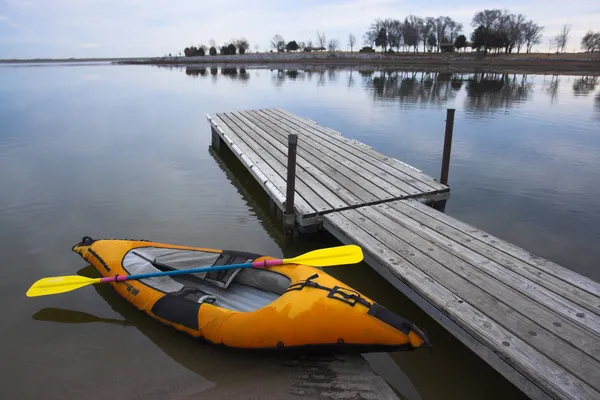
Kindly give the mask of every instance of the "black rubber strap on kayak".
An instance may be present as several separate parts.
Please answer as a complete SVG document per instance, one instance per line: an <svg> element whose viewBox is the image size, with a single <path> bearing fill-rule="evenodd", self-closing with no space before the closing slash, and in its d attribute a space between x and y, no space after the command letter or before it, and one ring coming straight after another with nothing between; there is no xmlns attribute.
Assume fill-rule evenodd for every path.
<svg viewBox="0 0 600 400"><path fill-rule="evenodd" d="M341 301L352 306L358 303L368 308L372 305L357 292L353 290L344 288L337 286L331 288L323 286L311 280L318 278L318 274L314 274L306 279L305 281L299 282L290 286L287 291L301 290L305 287L309 287L328 291L329 292L327 297Z"/></svg>

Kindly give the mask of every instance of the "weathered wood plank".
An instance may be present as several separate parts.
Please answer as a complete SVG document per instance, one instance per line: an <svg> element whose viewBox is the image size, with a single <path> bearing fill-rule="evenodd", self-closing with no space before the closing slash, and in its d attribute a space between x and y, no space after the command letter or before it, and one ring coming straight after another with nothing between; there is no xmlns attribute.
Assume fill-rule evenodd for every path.
<svg viewBox="0 0 600 400"><path fill-rule="evenodd" d="M409 285L399 273L385 264L374 258L370 251L364 251L364 261L402 293L447 330L478 356L511 382L533 400L551 400L548 390L544 390L529 378L525 376L504 360L485 343L468 332L451 319L445 309L440 308L423 297ZM356 244L355 240L343 226L339 226L325 218L323 218L323 227L344 244Z"/></svg>
<svg viewBox="0 0 600 400"><path fill-rule="evenodd" d="M590 384L599 379L600 363L588 355L593 354L597 357L600 352L600 342L597 336L582 329L551 311L476 269L465 262L440 248L433 241L429 243L413 232L398 224L398 220L389 218L378 211L384 206L377 206L342 212L345 216L364 223L360 218L367 219L371 225L370 232L389 248L395 247L401 249L399 254L433 278L443 283L445 287L472 304L483 313L487 315L538 350Z"/></svg>
<svg viewBox="0 0 600 400"><path fill-rule="evenodd" d="M415 188L402 181L396 177L364 161L350 153L319 137L308 130L300 127L291 127L284 124L279 120L270 116L262 110L245 111L244 113L260 118L265 122L269 122L274 132L284 135L288 133L295 133L302 137L302 144L307 152L322 154L320 157L323 161L331 160L330 166L335 167L334 163L344 167L347 175L351 180L353 177L357 185L361 185L365 182L371 183L378 187L371 193L376 193L376 191L383 191L394 198L399 198L422 193L422 191Z"/></svg>
<svg viewBox="0 0 600 400"><path fill-rule="evenodd" d="M336 160L307 143L307 135L293 131L286 132L278 126L259 116L258 117L246 111L243 115L264 131L273 134L273 140L281 142L285 141L289 133L296 133L299 137L299 151L305 159L324 174L333 179L341 186L345 188L350 192L355 194L359 201L350 205L355 205L368 203L386 199L391 200L397 198L374 184L371 181L358 176L341 162ZM315 176L315 179L320 179L321 174Z"/></svg>
<svg viewBox="0 0 600 400"><path fill-rule="evenodd" d="M600 283L596 282L573 271L537 256L527 251L468 224L446 215L418 202L412 201L406 204L446 224L467 234L473 238L489 245L502 252L515 258L519 259L532 266L565 282L588 292L596 296L600 296Z"/></svg>
<svg viewBox="0 0 600 400"><path fill-rule="evenodd" d="M334 225L354 242L360 244L371 257L391 270L393 274L451 319L468 333L490 348L503 360L553 397L573 399L598 398L599 392L538 351L530 345L481 311L482 307L495 308L498 304L489 295L451 272L439 264L427 263L431 267L426 271L422 263L417 267L413 264L414 260L402 242L393 238L393 234L365 217L363 222L355 209L323 216L325 223ZM506 318L514 324L520 322L508 308L502 311L507 313ZM546 332L542 328L537 327L537 331ZM527 329L526 324L519 329ZM453 286L454 291L449 288L449 284ZM411 262L405 259L410 257Z"/></svg>
<svg viewBox="0 0 600 400"><path fill-rule="evenodd" d="M278 147L276 143L272 143L263 139L252 130L246 127L245 124L230 114L223 113L218 115L221 119L225 121L233 127L240 133L239 137L242 138L252 145L255 149L269 159L274 169L278 170L279 174L287 179L287 146L283 145ZM325 198L323 197L331 193L313 179L306 171L299 158L297 156L296 183L296 193L302 197L319 213L333 209L345 206L345 203L340 199L334 196Z"/></svg>
<svg viewBox="0 0 600 400"><path fill-rule="evenodd" d="M307 184L326 201L330 205L329 209L325 209L321 212L329 212L338 209L346 208L352 203L365 204L351 191L347 190L336 182L330 177L319 170L306 159L306 154L299 152L297 154L297 166L303 171L301 175ZM228 113L229 117L239 122L247 134L251 135L256 139L276 150L273 150L275 157L282 157L287 150L287 146L284 141L274 140L270 134L256 125L245 116L238 113Z"/></svg>
<svg viewBox="0 0 600 400"><path fill-rule="evenodd" d="M474 239L467 234L421 211L423 207L419 206L417 208L411 207L404 201L389 202L388 205L402 214L406 218L414 220L415 224L429 228L421 230L430 238L440 244L444 244L445 249L450 249L457 253L468 255L470 260L478 264L484 264L488 260L501 265L505 272L512 275L517 274L525 279L543 287L575 304L586 308L575 313L576 321L582 318L591 318L600 321L600 297L595 296L551 275L537 269L521 260L501 251L481 241ZM576 316L580 313L587 314L581 317ZM448 220L452 220L448 217L440 217Z"/></svg>
<svg viewBox="0 0 600 400"><path fill-rule="evenodd" d="M317 124L306 122L300 117L294 115L284 110L275 108L265 110L279 115L283 121L305 127L309 127L316 131L327 134L326 139L339 141L341 146L345 146L348 150L353 152L367 162L370 162L382 167L391 167L393 175L403 176L402 179L414 185L420 189L429 191L436 190L447 189L448 187L436 181L431 177L414 168L382 154L365 145L354 144L351 139L346 138L340 134L333 135L332 132L336 132L328 128L324 128ZM326 133L327 130L331 131Z"/></svg>
<svg viewBox="0 0 600 400"><path fill-rule="evenodd" d="M448 188L437 183L431 177L421 180L410 174L394 167L397 164L401 167L418 175L417 171L396 162L381 154L375 152L371 149L350 139L346 138L337 132L333 133L329 132L329 128L324 128L319 125L311 124L298 117L284 112L280 113L278 109L264 109L259 112L267 113L281 123L292 128L308 132L312 135L330 143L334 147L345 152L344 157L348 158L351 154L365 164L369 164L378 169L386 172L390 175L395 176L402 181L421 192L429 192ZM371 156L371 152L378 155L378 157ZM368 149L369 153L365 153Z"/></svg>
<svg viewBox="0 0 600 400"><path fill-rule="evenodd" d="M569 318L567 314L573 305L559 296L553 296L534 284L511 275L511 272L484 258L476 258L457 243L438 238L435 232L385 204L357 209L360 213L373 219L387 230L393 229L396 235L407 243L420 249L426 249L428 256L498 299L499 301L529 317L545 328L561 337L561 338L600 360L600 337L591 328L589 331L580 326L579 321Z"/></svg>
<svg viewBox="0 0 600 400"><path fill-rule="evenodd" d="M249 170L252 175L256 178L258 182L271 196L281 210L286 199L284 195L286 186L285 180L271 166L273 160L266 160L261 157L249 146L217 116L213 115L208 117L212 127L216 130L237 157ZM311 207L305 199L299 196L295 204L295 207L299 215L311 215L315 213L315 209Z"/></svg>

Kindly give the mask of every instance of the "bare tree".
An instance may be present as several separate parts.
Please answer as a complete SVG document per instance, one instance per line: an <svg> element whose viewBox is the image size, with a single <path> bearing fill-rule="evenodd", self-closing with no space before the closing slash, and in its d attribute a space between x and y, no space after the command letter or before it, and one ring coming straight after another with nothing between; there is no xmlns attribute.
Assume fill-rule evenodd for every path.
<svg viewBox="0 0 600 400"><path fill-rule="evenodd" d="M568 39L572 26L569 24L565 24L560 32L556 35L554 39L556 46L557 52L559 51L564 53L564 50L568 41Z"/></svg>
<svg viewBox="0 0 600 400"><path fill-rule="evenodd" d="M348 45L350 48L351 53L352 51L356 41L356 38L354 34L350 33L348 37Z"/></svg>
<svg viewBox="0 0 600 400"><path fill-rule="evenodd" d="M402 35L404 40L404 44L409 47L413 47L418 54L418 46L420 39L420 35L421 27L424 23L422 19L413 15L409 15L411 16L406 17L402 26Z"/></svg>
<svg viewBox="0 0 600 400"><path fill-rule="evenodd" d="M583 37L581 41L581 47L587 52L591 52L600 51L600 32L595 33L590 30Z"/></svg>
<svg viewBox="0 0 600 400"><path fill-rule="evenodd" d="M234 41L232 39L232 43L237 47L239 54L243 54L250 48L250 44L246 38L241 38Z"/></svg>
<svg viewBox="0 0 600 400"><path fill-rule="evenodd" d="M309 40L306 43L306 47L311 48L313 47L313 43L311 39L307 39Z"/></svg>
<svg viewBox="0 0 600 400"><path fill-rule="evenodd" d="M328 50L331 52L335 52L339 47L339 40L335 39L330 39L328 43Z"/></svg>
<svg viewBox="0 0 600 400"><path fill-rule="evenodd" d="M318 30L317 35L317 43L319 47L325 48L327 43L327 41L325 33L320 33Z"/></svg>
<svg viewBox="0 0 600 400"><path fill-rule="evenodd" d="M471 24L474 27L482 26L488 30L494 28L498 23L502 15L502 10L498 9L494 9L490 10L487 9L476 13L473 18Z"/></svg>
<svg viewBox="0 0 600 400"><path fill-rule="evenodd" d="M530 20L524 24L524 32L523 34L527 53L530 53L535 45L542 43L542 32L544 27L538 25L532 20Z"/></svg>
<svg viewBox="0 0 600 400"><path fill-rule="evenodd" d="M386 29L387 37L387 41L391 48L396 47L399 52L402 43L403 31L403 25L401 21L397 20L387 20L387 19L383 21L383 28Z"/></svg>
<svg viewBox="0 0 600 400"><path fill-rule="evenodd" d="M215 39L210 39L209 41L209 45L212 47L215 47L216 49L216 43Z"/></svg>
<svg viewBox="0 0 600 400"><path fill-rule="evenodd" d="M508 45L507 49L510 54L514 47L517 46L517 54L524 44L524 28L526 21L525 16L522 14L514 15L516 14L510 14L509 17L507 31Z"/></svg>
<svg viewBox="0 0 600 400"><path fill-rule="evenodd" d="M285 49L285 43L286 45L284 38L279 34L275 34L277 35L274 35L271 41L271 46L272 48L277 50L277 52L283 52Z"/></svg>
<svg viewBox="0 0 600 400"><path fill-rule="evenodd" d="M301 41L299 42L298 43L299 49L304 50L306 46L305 43L306 42Z"/></svg>
<svg viewBox="0 0 600 400"><path fill-rule="evenodd" d="M433 32L435 25L435 19L432 17L427 17L423 20L423 24L421 27L420 35L420 39L423 43L424 47L423 48L424 53L426 50L426 46L428 39L429 35Z"/></svg>

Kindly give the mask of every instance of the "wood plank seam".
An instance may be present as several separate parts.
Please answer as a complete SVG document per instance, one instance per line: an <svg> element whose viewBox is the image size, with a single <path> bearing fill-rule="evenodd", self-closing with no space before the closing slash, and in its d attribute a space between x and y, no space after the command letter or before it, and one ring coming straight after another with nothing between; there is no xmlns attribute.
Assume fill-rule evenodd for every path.
<svg viewBox="0 0 600 400"><path fill-rule="evenodd" d="M337 161L342 163L350 170L358 169L355 173L366 179L376 179L375 184L383 190L387 190L389 194L394 195L392 191L396 192L396 196L400 196L397 191L400 191L407 195L414 194L420 194L431 191L428 186L427 189L417 188L408 181L404 181L383 169L378 166L367 163L362 159L333 143L323 139L306 128L290 127L281 123L281 121L264 112L264 110L250 111L246 113L265 119L282 131L288 130L297 134L303 139L303 143L314 149L316 149ZM341 158L343 162L339 161Z"/></svg>
<svg viewBox="0 0 600 400"><path fill-rule="evenodd" d="M326 187L313 178L307 168L312 168L301 155L297 154L297 173L298 189L296 192L300 194L310 203L315 201L321 204L317 207L313 206L319 213L330 209L337 209L347 204L344 200L334 193L327 196ZM270 141L265 137L266 133L260 132L249 126L242 127L243 122L235 115L230 116L225 114L224 117L230 120L242 130L247 137L260 146L268 146L262 148L266 151L273 157L279 161L283 169L287 170L287 166L284 162L287 158L287 147L284 143ZM307 197L309 194L312 200ZM306 190L301 189L305 186Z"/></svg>
<svg viewBox="0 0 600 400"><path fill-rule="evenodd" d="M402 176L401 180L422 191L438 189L447 187L435 181L434 179L423 174L417 174L419 177L412 175L413 170L404 168L404 166L389 162L390 158L374 151L365 152L359 147L353 145L352 140L343 136L341 133L330 134L323 132L325 128L311 129L299 117L289 114L283 114L273 111L278 109L266 109L257 111L280 118L281 122L296 129L303 130L322 139L339 148L361 159L363 163L367 163L375 167L383 170L394 176L398 175Z"/></svg>
<svg viewBox="0 0 600 400"><path fill-rule="evenodd" d="M354 189L348 187L348 183L361 189L367 190L374 196L381 198L383 192L383 196L394 197L405 197L410 194L397 188L374 174L367 172L362 173L351 168L360 168L360 166L347 159L341 161L336 159L331 155L312 143L308 137L296 131L292 132L298 134L301 140L299 145L299 149L312 158L314 157L318 162L313 165L324 173L328 173L317 165L320 163L326 164L327 168L337 169L340 174L344 176L345 184L340 181L339 183L349 190ZM280 141L284 140L285 135L284 131L268 118L263 121L257 120L252 113L248 112L248 118L252 119L254 123L262 127L265 131L278 132L280 135L274 139Z"/></svg>
<svg viewBox="0 0 600 400"><path fill-rule="evenodd" d="M451 333L466 346L494 368L526 394L535 400L548 400L552 397L543 389L520 372L488 347L486 343L477 339L477 335L472 335L433 303L430 302L420 293L401 275L397 273L384 262L380 261L371 251L364 251L364 261L375 269L380 275L390 282L405 295L422 309L432 318L441 324ZM332 214L324 218L322 226L344 244L355 244L361 242L358 236L349 234L347 230L340 228L331 217L337 218L339 214Z"/></svg>
<svg viewBox="0 0 600 400"><path fill-rule="evenodd" d="M320 138L343 150L352 154L361 159L363 163L367 163L388 172L389 174L402 176L401 180L405 181L419 190L424 191L446 187L437 182L432 178L421 173L416 173L417 170L407 169L402 165L390 162L391 158L383 155L375 151L353 145L352 139L346 138L340 133L333 131L335 134L322 132L326 128L321 128L312 129L304 123L300 117L294 116L284 111L280 113L273 111L278 109L265 109L257 111L269 114L280 119L282 123L303 130Z"/></svg>
<svg viewBox="0 0 600 400"><path fill-rule="evenodd" d="M568 322L563 318L555 318L550 311L535 303L525 303L520 301L520 293L504 287L502 282L482 279L472 271L473 267L456 259L448 259L444 261L437 257L446 255L435 248L435 244L427 245L416 234L412 239L409 232L404 232L404 228L400 229L399 221L385 218L372 207L367 207L344 213L348 218L363 220L368 217L371 234L376 237L383 237L379 241L391 249L390 244L402 249L399 254L408 262L438 281L443 282L445 287L472 304L476 308L517 337L526 342L548 358L556 362L574 374L578 371L583 382L590 384L597 376L593 371L600 371L600 363L579 349L579 342L591 353L598 354L598 336L581 334L575 325ZM562 331L569 328L569 335L578 337L578 344L566 339L567 334L559 336L556 331L561 329L552 324L557 320L562 321ZM545 321L532 317L545 315Z"/></svg>
<svg viewBox="0 0 600 400"><path fill-rule="evenodd" d="M277 187L267 178L265 173L254 164L254 168L247 164L250 159L247 157L241 157L245 155L242 151L217 123L214 118L207 114L207 118L211 124L219 134L235 156L245 165L250 173L255 177L258 182L274 201L282 211L285 209L285 197ZM302 223L304 219L313 217L317 214L308 210L303 211L299 209L300 203L295 203L296 213L296 220L300 223Z"/></svg>
<svg viewBox="0 0 600 400"><path fill-rule="evenodd" d="M442 223L450 226L455 225L454 228L463 231L474 239L489 245L501 252L507 255L511 255L534 267L582 290L586 291L595 296L600 297L600 283L578 274L573 271L537 256L519 247L494 236L464 222L416 202L408 201L405 204L418 210L438 220Z"/></svg>
<svg viewBox="0 0 600 400"><path fill-rule="evenodd" d="M366 170L373 174L378 175L381 179L386 180L388 184L409 194L408 198L416 196L423 197L427 197L427 194L433 190L438 191L441 193L447 192L449 197L450 191L449 187L442 185L438 185L434 188L409 176L407 180L393 175L399 172L379 161L370 162L357 155L346 147L339 146L339 140L332 141L328 141L305 126L294 125L290 125L286 123L285 127L292 130L300 136L303 137L305 142L312 143L313 141L359 167L359 170ZM283 124L279 116L274 116L270 113L264 110L252 110L248 113L255 113L269 120L276 124ZM401 172L400 175L407 176ZM416 172L418 169L413 168Z"/></svg>
<svg viewBox="0 0 600 400"><path fill-rule="evenodd" d="M585 312L590 314L597 320L600 316L597 310L600 306L600 298L565 282L549 274L538 271L532 266L519 259L504 253L485 243L478 240L471 240L469 235L424 213L420 210L409 206L406 202L391 202L386 204L400 213L434 231L430 236L440 235L441 240L449 240L457 242L459 246L464 246L467 252L474 252L477 256L490 260L508 269L508 273L515 273L527 280L544 287L551 292L585 308Z"/></svg>
<svg viewBox="0 0 600 400"><path fill-rule="evenodd" d="M400 173L405 174L433 188L446 187L433 178L422 173L418 173L416 169L407 170L403 164L397 164L389 161L393 161L393 159L377 152L375 150L367 151L369 149L362 148L361 152L367 156L394 168ZM296 123L302 124L302 117L295 116L287 111L277 108L265 109L266 110L272 110L287 119L291 124L295 120ZM335 131L330 128L326 128L329 130L337 133L338 140L344 144L349 145L347 141L351 139L346 138L340 133ZM316 129L322 132L322 129L319 125ZM417 173L414 175L410 173L411 170ZM334 137L329 134L330 139Z"/></svg>
<svg viewBox="0 0 600 400"><path fill-rule="evenodd" d="M439 281L414 265L403 257L395 250L390 250L373 236L373 228L366 227L371 225L370 221L362 222L360 226L355 224L341 213L326 215L323 221L331 223L346 220L341 229L347 233L353 229L361 231L360 236L354 236L353 240L385 265L391 267L390 262L394 262L401 273L402 278L410 282L410 286L424 297L434 301L439 310L446 310L446 314L465 329L479 337L495 350L499 356L517 368L531 380L552 391L554 397L566 397L575 399L593 397L599 394L595 390L551 360L547 358L521 339L511 334L472 305L448 289ZM370 240L378 243L380 247L376 250L372 250L367 244ZM436 301L432 294L436 291L440 292L445 300ZM425 283L429 286L425 289L421 286Z"/></svg>

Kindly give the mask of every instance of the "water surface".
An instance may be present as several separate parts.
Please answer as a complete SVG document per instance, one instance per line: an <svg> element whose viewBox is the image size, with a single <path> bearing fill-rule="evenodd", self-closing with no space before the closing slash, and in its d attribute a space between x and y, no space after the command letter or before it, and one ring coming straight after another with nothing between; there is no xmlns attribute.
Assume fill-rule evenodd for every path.
<svg viewBox="0 0 600 400"><path fill-rule="evenodd" d="M457 108L450 175L451 195L446 212L591 278L600 281L597 261L600 257L600 211L597 205L600 189L600 94L594 77L497 74L449 74L349 69L323 70L212 68L162 68L143 66L98 65L38 65L0 66L0 251L5 279L1 281L0 301L6 305L0 331L1 398L20 398L76 396L163 397L177 392L210 398L223 388L240 387L239 392L272 368L268 357L247 357L188 339L138 313L112 291L92 287L57 296L29 299L23 295L31 283L42 276L75 274L87 265L70 249L82 236L147 239L172 243L244 250L278 256L292 256L314 248L338 244L326 234L289 244L270 213L265 195L232 155L210 151L210 133L206 113L264 107L280 107L366 143L385 154L404 161L437 178L439 174L446 108ZM421 398L514 398L521 395L517 390L364 264L351 268L331 268L329 272L427 329L435 346L434 352L397 353L393 357ZM395 384L399 392L412 393L407 385ZM390 383L401 381L391 373Z"/></svg>

